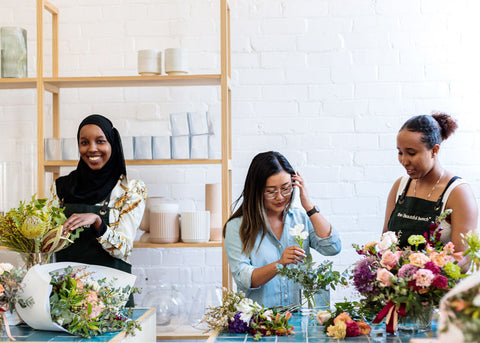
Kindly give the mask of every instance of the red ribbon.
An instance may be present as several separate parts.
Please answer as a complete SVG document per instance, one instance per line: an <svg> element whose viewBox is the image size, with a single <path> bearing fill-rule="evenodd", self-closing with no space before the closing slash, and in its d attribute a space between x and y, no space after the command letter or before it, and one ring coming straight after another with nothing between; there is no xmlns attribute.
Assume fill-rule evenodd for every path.
<svg viewBox="0 0 480 343"><path fill-rule="evenodd" d="M387 317L386 322L386 331L393 334L396 332L397 328L398 319L398 315L406 316L405 303L400 304L396 304L391 301L389 301L383 309L379 313L371 323L377 324L381 322L383 318Z"/></svg>

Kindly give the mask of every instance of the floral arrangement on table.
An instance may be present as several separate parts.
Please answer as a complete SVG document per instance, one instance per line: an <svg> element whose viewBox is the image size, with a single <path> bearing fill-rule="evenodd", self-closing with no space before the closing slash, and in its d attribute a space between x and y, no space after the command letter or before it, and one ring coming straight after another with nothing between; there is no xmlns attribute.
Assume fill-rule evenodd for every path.
<svg viewBox="0 0 480 343"><path fill-rule="evenodd" d="M470 269L473 273L447 293L441 301L440 306L439 326L438 335L440 342L456 342L460 343L477 341L480 334L480 272L479 268L480 264L480 238L477 231L469 231L463 238L463 243L467 248L463 254L472 264Z"/></svg>
<svg viewBox="0 0 480 343"><path fill-rule="evenodd" d="M136 328L141 330L140 324L130 318L132 314L132 309L126 310L124 306L131 292L138 293L138 289L129 286L122 288L116 288L104 278L99 280L92 280L90 272L85 272L85 267L72 268L68 266L63 273L55 272L51 274L52 291L50 297L50 312L52 320L72 334L89 339L93 336L100 335L108 332L124 330L129 334L134 334Z"/></svg>
<svg viewBox="0 0 480 343"><path fill-rule="evenodd" d="M365 318L362 312L360 304L357 302L339 302L334 305L334 310L319 310L316 316L317 320L320 325L324 325L324 330L328 336L338 339L342 339L348 337L353 337L370 334L371 330L370 325L366 323Z"/></svg>
<svg viewBox="0 0 480 343"><path fill-rule="evenodd" d="M7 310L12 314L17 304L23 307L29 306L33 299L29 299L25 301L19 301L17 298L17 294L22 290L22 286L21 282L25 273L25 270L21 268L14 268L10 263L0 263L0 310L1 314L0 319L0 327L1 331L5 327L7 334L10 339L14 340L10 334L9 325L6 315Z"/></svg>
<svg viewBox="0 0 480 343"><path fill-rule="evenodd" d="M454 245L450 242L443 246L438 239L441 229L440 224L444 218L450 214L452 210L447 210L439 216L435 222L430 226L430 231L425 237L420 235L413 235L408 238L408 242L414 248L408 247L402 250L398 249L398 238L394 232L384 232L380 242L371 242L363 246L353 245L363 258L355 263L352 276L354 287L365 298L361 300L367 313L367 306L375 305L377 309L381 308L372 323L378 323L386 317L387 332L394 333L397 329L397 323L412 317L428 325L431 319L431 308L438 306L442 297L464 277L458 264L462 257L462 253L455 253Z"/></svg>
<svg viewBox="0 0 480 343"><path fill-rule="evenodd" d="M78 237L82 229L71 232L64 233L62 225L66 219L62 208L58 208L58 203L54 202L50 202L46 199L37 199L33 196L30 202L21 202L18 208L10 209L4 216L0 216L0 244L11 250L22 253L26 253L26 259L27 269L36 263L46 262L37 260L40 256L31 253L52 253L63 249L73 242L74 239Z"/></svg>
<svg viewBox="0 0 480 343"><path fill-rule="evenodd" d="M272 308L266 308L246 297L243 292L236 292L223 288L223 296L222 305L214 307L212 306L208 307L202 321L208 325L210 330L218 332L226 330L232 333L249 333L253 335L254 340L259 340L264 336L273 336L271 335L284 336L294 334L293 330L293 326L288 324L288 321L292 315L288 309Z"/></svg>
<svg viewBox="0 0 480 343"><path fill-rule="evenodd" d="M314 296L322 290L326 290L330 288L335 290L336 286L341 285L347 285L347 275L345 272L341 273L333 270L333 261L324 261L319 264L314 263L310 252L301 264L285 266L277 264L278 276L284 276L302 286L304 296L309 308L314 308L315 304ZM303 250L303 242L308 236L308 232L304 228L304 224L298 224L294 226L296 227L290 228L290 234L295 237L297 243Z"/></svg>

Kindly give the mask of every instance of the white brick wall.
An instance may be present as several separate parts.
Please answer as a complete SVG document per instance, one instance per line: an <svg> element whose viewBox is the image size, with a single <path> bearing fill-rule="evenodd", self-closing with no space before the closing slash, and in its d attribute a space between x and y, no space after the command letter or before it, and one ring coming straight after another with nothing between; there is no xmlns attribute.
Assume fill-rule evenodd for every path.
<svg viewBox="0 0 480 343"><path fill-rule="evenodd" d="M374 1L370 0L263 0L232 1L233 137L234 197L240 193L251 158L258 152L271 149L281 151L306 178L311 197L343 236L343 252L332 259L340 271L357 259L350 243L364 243L379 236L383 225L385 201L391 185L403 172L396 159L395 136L401 124L410 116L438 110L450 113L458 119L460 130L443 145L441 159L445 167L466 178L480 198L480 157L478 153L480 124L477 108L480 50L477 43L480 26L475 16L480 6L476 0L449 1L445 0ZM136 75L136 51L145 48L187 47L190 51L190 69L192 73L219 73L219 26L217 0L195 0L54 0L60 11L60 75L65 76ZM124 136L147 135L168 133L168 113L191 110L208 110L219 115L219 90L215 87L194 88L63 89L61 99L62 137L74 137L79 120L95 111L109 116ZM0 189L8 189L8 199L0 199L0 206L14 206L18 200L35 192L34 180L36 117L35 92L31 90L1 91L0 96L0 160L10 171L21 169L14 190L2 181ZM145 288L144 295L157 283L182 284L186 294L194 294L198 285L219 285L221 281L220 249L136 249L132 257L139 286ZM128 167L129 176L144 179L151 195L168 197L180 201L183 208L204 208L204 184L220 181L220 168L205 166ZM35 9L33 0L2 0L0 7L0 26L17 25L28 29L29 75L35 75ZM340 299L351 290L339 290L332 299ZM47 100L47 113L51 112L51 101Z"/></svg>

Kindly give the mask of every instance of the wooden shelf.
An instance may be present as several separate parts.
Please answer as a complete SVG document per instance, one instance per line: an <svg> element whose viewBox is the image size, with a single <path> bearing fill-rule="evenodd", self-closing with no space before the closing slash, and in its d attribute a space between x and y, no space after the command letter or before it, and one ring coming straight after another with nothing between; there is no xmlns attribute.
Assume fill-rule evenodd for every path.
<svg viewBox="0 0 480 343"><path fill-rule="evenodd" d="M217 74L208 74L204 75L178 75L172 76L168 75L148 76L119 76L85 77L68 77L46 78L44 80L47 89L51 86L58 88L111 87L142 87L165 86L213 86L221 84L221 75Z"/></svg>
<svg viewBox="0 0 480 343"><path fill-rule="evenodd" d="M126 160L126 165L177 165L200 164L221 164L223 160L217 159L168 159L158 160L151 159L147 160ZM78 165L78 160L72 160L70 161L46 161L42 164L44 164L45 168L56 167L69 167Z"/></svg>
<svg viewBox="0 0 480 343"><path fill-rule="evenodd" d="M138 241L134 241L134 248L179 248L202 247L222 247L222 241L211 241L203 243L186 243L182 242L174 243L161 244L155 243L146 243Z"/></svg>
<svg viewBox="0 0 480 343"><path fill-rule="evenodd" d="M37 86L37 79L35 78L0 78L0 89L35 89Z"/></svg>

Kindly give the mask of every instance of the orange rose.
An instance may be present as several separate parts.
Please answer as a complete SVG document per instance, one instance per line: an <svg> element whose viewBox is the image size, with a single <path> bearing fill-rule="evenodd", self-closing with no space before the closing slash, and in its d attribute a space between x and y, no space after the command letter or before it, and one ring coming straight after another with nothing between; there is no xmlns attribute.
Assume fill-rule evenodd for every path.
<svg viewBox="0 0 480 343"><path fill-rule="evenodd" d="M358 321L357 324L360 330L362 336L363 335L367 335L371 332L371 328L367 323L363 321Z"/></svg>
<svg viewBox="0 0 480 343"><path fill-rule="evenodd" d="M442 268L444 267L446 262L444 256L441 255L436 252L433 252L430 254L430 258L431 260L437 267Z"/></svg>
<svg viewBox="0 0 480 343"><path fill-rule="evenodd" d="M352 321L352 318L346 313L344 312L340 314L334 319L334 323L335 325L339 322L348 322Z"/></svg>
<svg viewBox="0 0 480 343"><path fill-rule="evenodd" d="M420 268L424 268L426 263L430 261L430 259L423 253L412 253L409 258L410 264Z"/></svg>

